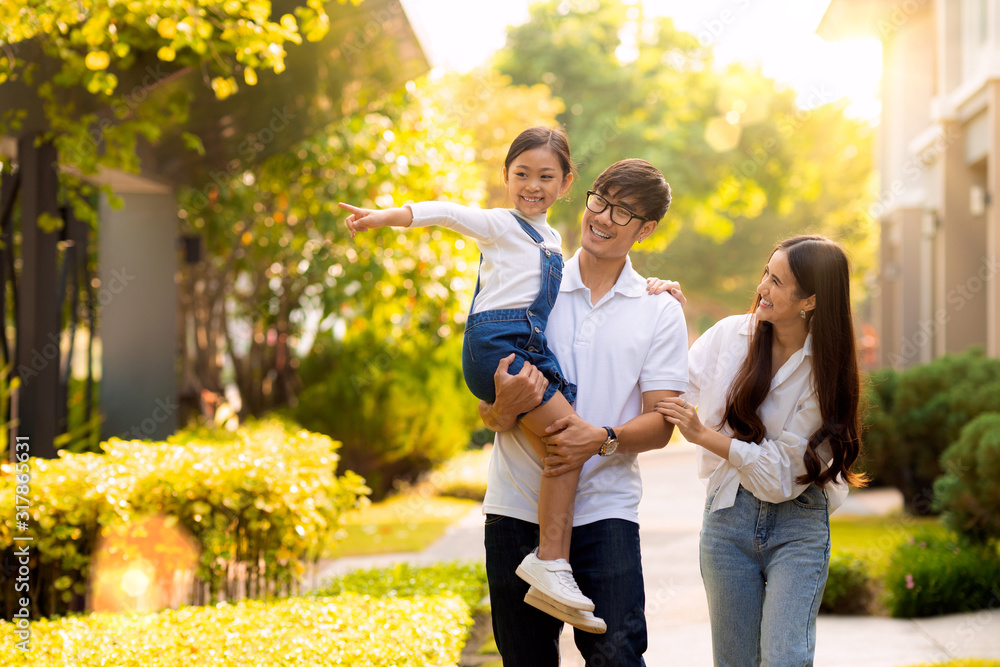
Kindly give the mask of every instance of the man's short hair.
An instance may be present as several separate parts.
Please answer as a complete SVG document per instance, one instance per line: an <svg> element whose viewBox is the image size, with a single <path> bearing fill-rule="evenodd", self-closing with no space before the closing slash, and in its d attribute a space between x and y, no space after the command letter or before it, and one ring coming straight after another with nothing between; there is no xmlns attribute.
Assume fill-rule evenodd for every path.
<svg viewBox="0 0 1000 667"><path fill-rule="evenodd" d="M628 199L632 202L636 214L649 220L659 221L665 216L671 201L671 189L661 172L648 162L642 159L632 158L614 163L603 171L594 182L593 190L619 200Z"/></svg>

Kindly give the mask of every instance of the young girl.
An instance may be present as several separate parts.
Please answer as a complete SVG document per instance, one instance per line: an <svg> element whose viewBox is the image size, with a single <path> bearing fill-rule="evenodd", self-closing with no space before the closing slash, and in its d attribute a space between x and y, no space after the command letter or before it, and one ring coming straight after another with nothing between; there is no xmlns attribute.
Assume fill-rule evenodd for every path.
<svg viewBox="0 0 1000 667"><path fill-rule="evenodd" d="M557 360L547 346L544 332L549 314L559 291L563 266L560 234L546 223L546 211L568 190L575 176L567 138L561 130L535 126L521 133L511 144L501 173L514 209L474 209L443 202L422 202L391 209L371 210L340 204L350 214L345 222L353 237L356 232L386 226L406 227L439 224L476 239L481 252L479 275L466 327L463 349L463 371L468 387L481 401L495 402L494 374L501 360L514 355L507 372L517 374L525 362L530 362L544 374L549 383L540 405L520 417L520 424L541 460L548 455L541 439L550 423L572 414L577 387L564 378ZM574 610L574 617L587 617L578 627L600 634L604 623L591 614L595 604L579 590L568 562L574 499L580 468L558 476L542 478L538 506L540 546L524 558L516 573L556 606Z"/></svg>

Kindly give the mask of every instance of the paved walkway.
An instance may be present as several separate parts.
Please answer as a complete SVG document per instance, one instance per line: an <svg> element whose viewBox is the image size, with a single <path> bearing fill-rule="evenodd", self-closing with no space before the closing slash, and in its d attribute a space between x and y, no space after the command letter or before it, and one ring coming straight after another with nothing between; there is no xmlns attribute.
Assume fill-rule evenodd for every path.
<svg viewBox="0 0 1000 667"><path fill-rule="evenodd" d="M698 545L704 490L694 471L695 447L685 444L671 444L667 449L639 456L644 480L644 496L640 505L641 540L646 590L649 645L645 660L650 667L712 665L707 605L698 567ZM816 667L897 667L964 657L1000 658L1000 599L997 608L974 613L916 620L822 615L818 620ZM347 558L321 564L317 580L354 569L403 561L430 562L459 558L484 558L482 519L478 508L452 527L438 542L419 554L394 554L373 558ZM884 492L852 497L838 513L877 514L899 505L898 497ZM563 667L582 667L583 661L574 645L572 632L562 633Z"/></svg>

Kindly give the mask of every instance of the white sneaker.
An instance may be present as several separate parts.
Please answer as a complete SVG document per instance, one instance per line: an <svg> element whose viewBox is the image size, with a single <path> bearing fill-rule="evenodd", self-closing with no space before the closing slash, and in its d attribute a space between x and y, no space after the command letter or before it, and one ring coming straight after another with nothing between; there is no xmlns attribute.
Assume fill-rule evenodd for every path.
<svg viewBox="0 0 1000 667"><path fill-rule="evenodd" d="M524 599L525 603L564 622L584 631L595 634L604 634L607 630L606 623L600 618L595 616L593 612L580 610L564 606L540 593L535 587L530 587Z"/></svg>
<svg viewBox="0 0 1000 667"><path fill-rule="evenodd" d="M544 595L565 606L583 611L594 611L594 603L581 592L572 574L572 568L566 560L545 561L537 558L537 548L526 556L516 570L517 575Z"/></svg>

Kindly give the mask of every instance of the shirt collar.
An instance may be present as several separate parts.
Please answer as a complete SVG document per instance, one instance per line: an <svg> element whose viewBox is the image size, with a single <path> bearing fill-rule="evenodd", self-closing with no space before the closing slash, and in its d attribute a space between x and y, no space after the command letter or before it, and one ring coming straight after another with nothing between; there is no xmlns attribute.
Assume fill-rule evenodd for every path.
<svg viewBox="0 0 1000 667"><path fill-rule="evenodd" d="M794 353L786 363L776 374L772 379L771 387L773 388L779 385L783 382L804 362L806 358L810 358L811 363L813 337L812 333L809 332L802 348ZM746 317L740 327L739 333L744 336L749 336L756 326L756 317L751 314Z"/></svg>
<svg viewBox="0 0 1000 667"><path fill-rule="evenodd" d="M756 319L755 315L751 314L744 319L740 326L739 332L741 335L748 336L753 332L756 326ZM812 347L813 335L810 330L800 351L803 356L812 356Z"/></svg>
<svg viewBox="0 0 1000 667"><path fill-rule="evenodd" d="M626 254L626 260L618 279L611 291L630 297L640 297L647 294L646 281L633 270L630 257ZM560 291L570 292L581 289L588 289L582 281L579 265L579 258L582 247L565 264Z"/></svg>
<svg viewBox="0 0 1000 667"><path fill-rule="evenodd" d="M514 209L510 209L511 213L517 217L524 220L534 226L545 226L547 223L547 211L532 215L526 215L518 210Z"/></svg>

